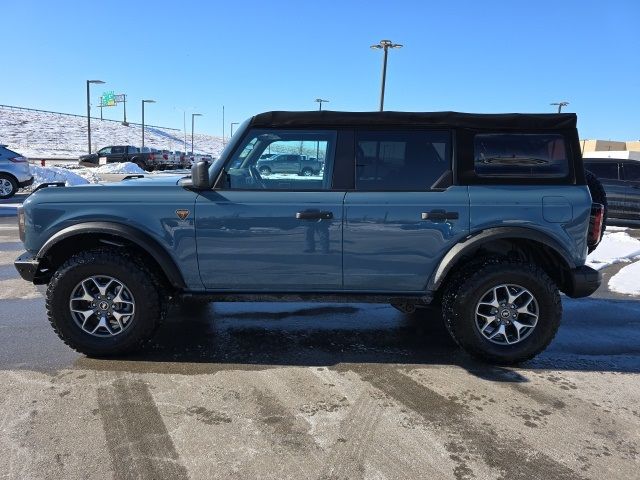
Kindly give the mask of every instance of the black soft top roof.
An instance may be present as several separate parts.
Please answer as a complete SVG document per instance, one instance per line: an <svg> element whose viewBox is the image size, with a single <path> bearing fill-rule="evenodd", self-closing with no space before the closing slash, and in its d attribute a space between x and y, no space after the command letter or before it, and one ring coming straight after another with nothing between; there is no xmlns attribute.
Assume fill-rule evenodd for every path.
<svg viewBox="0 0 640 480"><path fill-rule="evenodd" d="M261 127L334 126L346 125L353 126L376 126L389 125L422 126L441 126L480 129L523 130L552 130L576 128L577 118L574 113L550 114L510 113L500 114L481 114L450 112L396 112L392 111L376 112L303 111L302 111L272 111L259 114L253 117L250 126Z"/></svg>

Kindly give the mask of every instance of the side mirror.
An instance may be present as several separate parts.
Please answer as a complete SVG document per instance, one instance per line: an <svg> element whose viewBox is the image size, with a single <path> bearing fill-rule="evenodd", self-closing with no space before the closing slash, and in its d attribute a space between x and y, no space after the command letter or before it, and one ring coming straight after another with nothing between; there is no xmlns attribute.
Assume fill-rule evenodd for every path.
<svg viewBox="0 0 640 480"><path fill-rule="evenodd" d="M191 171L192 181L192 185L194 189L201 190L206 190L212 187L210 180L209 173L210 162L206 161L199 161L193 165Z"/></svg>

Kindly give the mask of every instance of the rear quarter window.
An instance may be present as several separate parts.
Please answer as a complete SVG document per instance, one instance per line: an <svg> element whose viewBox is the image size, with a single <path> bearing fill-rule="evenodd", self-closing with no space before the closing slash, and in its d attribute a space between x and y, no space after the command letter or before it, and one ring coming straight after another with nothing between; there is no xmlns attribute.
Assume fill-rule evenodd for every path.
<svg viewBox="0 0 640 480"><path fill-rule="evenodd" d="M569 162L566 143L564 136L559 134L489 133L483 133L474 135L474 169L477 176L483 178L550 178L566 178L569 173Z"/></svg>

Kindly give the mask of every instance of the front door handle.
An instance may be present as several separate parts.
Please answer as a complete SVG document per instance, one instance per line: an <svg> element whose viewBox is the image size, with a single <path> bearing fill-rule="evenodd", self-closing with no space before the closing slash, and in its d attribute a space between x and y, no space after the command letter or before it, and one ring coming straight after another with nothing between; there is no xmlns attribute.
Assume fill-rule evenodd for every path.
<svg viewBox="0 0 640 480"><path fill-rule="evenodd" d="M444 210L436 209L437 210L432 210L428 212L421 212L421 220L437 221L456 220L459 218L459 213L454 211L455 212L448 212Z"/></svg>
<svg viewBox="0 0 640 480"><path fill-rule="evenodd" d="M296 219L307 220L320 220L333 219L333 213L330 211L323 211L312 210L308 211L297 212L295 216Z"/></svg>

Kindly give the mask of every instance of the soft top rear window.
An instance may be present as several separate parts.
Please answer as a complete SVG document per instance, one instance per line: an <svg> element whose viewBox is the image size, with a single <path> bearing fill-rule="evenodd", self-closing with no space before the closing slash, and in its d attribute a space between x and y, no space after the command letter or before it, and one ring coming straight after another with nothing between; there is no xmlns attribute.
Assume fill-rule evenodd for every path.
<svg viewBox="0 0 640 480"><path fill-rule="evenodd" d="M474 163L476 176L490 178L565 178L569 172L569 164L566 145L564 136L559 134L490 133L475 134L474 141Z"/></svg>

